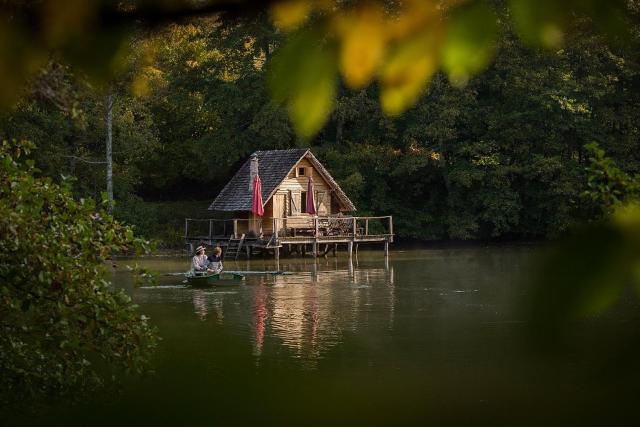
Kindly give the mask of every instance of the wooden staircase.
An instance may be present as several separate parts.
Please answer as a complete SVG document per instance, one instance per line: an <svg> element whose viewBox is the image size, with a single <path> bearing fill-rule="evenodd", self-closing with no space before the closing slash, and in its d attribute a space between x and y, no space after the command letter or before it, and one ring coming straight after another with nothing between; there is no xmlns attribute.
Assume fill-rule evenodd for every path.
<svg viewBox="0 0 640 427"><path fill-rule="evenodd" d="M243 243L245 238L245 234L243 234L237 239L233 237L234 236L230 237L229 241L223 256L223 260L232 259L237 260L239 254L242 248Z"/></svg>

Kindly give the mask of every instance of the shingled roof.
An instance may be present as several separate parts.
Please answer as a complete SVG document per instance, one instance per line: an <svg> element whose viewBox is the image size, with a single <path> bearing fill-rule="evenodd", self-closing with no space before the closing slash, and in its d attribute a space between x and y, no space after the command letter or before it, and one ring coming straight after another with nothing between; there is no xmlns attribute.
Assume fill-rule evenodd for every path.
<svg viewBox="0 0 640 427"><path fill-rule="evenodd" d="M288 149L286 150L274 150L258 151L254 153L258 158L259 175L262 183L262 196L264 205L271 198L279 186L293 168L301 159L306 157L326 181L345 208L350 211L356 210L353 204L328 172L309 149ZM250 157L222 190L210 206L208 210L223 211L251 211L252 195L248 190L250 173Z"/></svg>

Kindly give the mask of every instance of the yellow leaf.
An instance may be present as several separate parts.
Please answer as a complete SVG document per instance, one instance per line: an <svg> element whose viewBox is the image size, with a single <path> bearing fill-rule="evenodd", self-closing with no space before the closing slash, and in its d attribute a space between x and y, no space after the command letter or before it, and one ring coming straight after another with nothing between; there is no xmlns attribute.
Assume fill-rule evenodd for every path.
<svg viewBox="0 0 640 427"><path fill-rule="evenodd" d="M65 1L64 6L58 1L54 0L46 0L43 5L41 12L43 16L44 29L47 38L47 42L54 46L58 46L73 37L76 37L79 32L88 29L93 22L96 12L96 4L85 0L69 0Z"/></svg>
<svg viewBox="0 0 640 427"><path fill-rule="evenodd" d="M312 6L310 0L284 0L273 3L270 8L271 17L275 25L284 31L289 31L293 30L305 22L311 10Z"/></svg>
<svg viewBox="0 0 640 427"><path fill-rule="evenodd" d="M380 99L383 111L390 116L397 116L414 104L438 67L438 50L439 28L437 27L399 45L396 50L391 53L383 67L380 76L381 90Z"/></svg>
<svg viewBox="0 0 640 427"><path fill-rule="evenodd" d="M390 19L389 26L389 31L395 39L402 39L419 32L422 32L426 26L441 19L441 10L438 6L435 1L415 0L407 0L402 3L402 7L394 18Z"/></svg>
<svg viewBox="0 0 640 427"><path fill-rule="evenodd" d="M378 7L371 5L367 5L348 15L340 18L342 22L340 26L341 34L340 69L347 85L354 89L362 88L370 82L385 56L387 40L384 16L383 11Z"/></svg>

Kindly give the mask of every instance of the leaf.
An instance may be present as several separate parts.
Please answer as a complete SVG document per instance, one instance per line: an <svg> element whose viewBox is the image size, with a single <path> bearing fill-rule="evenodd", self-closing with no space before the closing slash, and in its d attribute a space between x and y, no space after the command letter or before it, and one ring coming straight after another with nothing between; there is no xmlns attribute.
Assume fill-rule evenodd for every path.
<svg viewBox="0 0 640 427"><path fill-rule="evenodd" d="M498 34L498 27L497 18L492 8L482 1L458 8L455 12L448 23L442 49L442 66L454 86L464 86L468 80L470 76L478 73L487 67L495 52Z"/></svg>
<svg viewBox="0 0 640 427"><path fill-rule="evenodd" d="M513 19L520 37L526 42L530 44L550 48L556 48L560 46L564 39L564 30L567 18L565 12L569 6L565 3L552 0L511 0L510 5Z"/></svg>
<svg viewBox="0 0 640 427"><path fill-rule="evenodd" d="M312 8L311 2L308 0L284 0L284 1L273 2L269 10L275 26L285 31L291 31L295 29L305 22Z"/></svg>
<svg viewBox="0 0 640 427"><path fill-rule="evenodd" d="M531 301L532 324L536 333L540 334L548 339L556 337L568 321L576 318L600 313L611 306L618 298L637 260L638 252L634 250L634 244L625 230L612 222L587 226L559 242L545 254L536 267L536 273L532 282L534 286Z"/></svg>
<svg viewBox="0 0 640 427"><path fill-rule="evenodd" d="M367 85L372 79L374 74L382 62L385 54L387 41L385 23L383 12L379 7L372 5L367 5L344 17L337 17L342 22L338 25L341 38L340 61L340 69L347 85L354 89L359 89Z"/></svg>
<svg viewBox="0 0 640 427"><path fill-rule="evenodd" d="M397 116L415 103L422 91L436 71L438 66L438 52L439 28L424 33L401 44L390 54L381 71L379 80L381 84L380 101L384 112L391 116Z"/></svg>
<svg viewBox="0 0 640 427"><path fill-rule="evenodd" d="M286 103L292 121L297 133L304 137L310 137L317 133L327 120L333 108L336 92L337 67L334 58L335 54L330 45L326 45L316 34L310 31L304 31L289 39L287 43L276 53L269 70L268 81L274 100L279 103Z"/></svg>

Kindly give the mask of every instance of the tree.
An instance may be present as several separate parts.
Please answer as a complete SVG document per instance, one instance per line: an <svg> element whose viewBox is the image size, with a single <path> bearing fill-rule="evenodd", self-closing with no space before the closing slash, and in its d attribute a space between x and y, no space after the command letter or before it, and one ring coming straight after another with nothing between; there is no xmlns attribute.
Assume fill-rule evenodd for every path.
<svg viewBox="0 0 640 427"><path fill-rule="evenodd" d="M115 290L105 278L105 260L119 252L133 253L149 250L148 242L135 237L131 229L119 223L90 199L73 199L68 179L57 185L48 178L39 178L31 160L22 159L34 147L30 144L3 141L0 147L0 306L0 402L4 404L29 403L33 398L56 396L96 388L120 373L142 373L148 368L148 358L156 343L156 333L123 290Z"/></svg>

